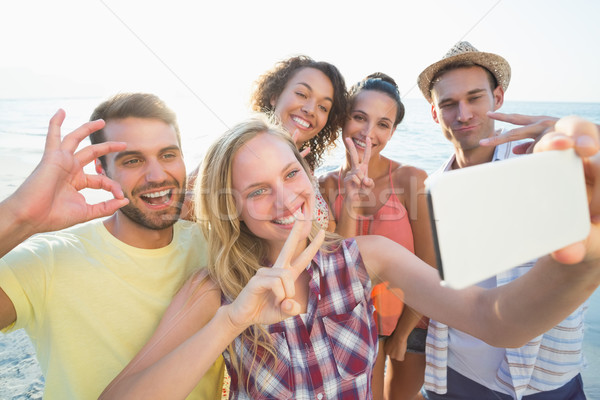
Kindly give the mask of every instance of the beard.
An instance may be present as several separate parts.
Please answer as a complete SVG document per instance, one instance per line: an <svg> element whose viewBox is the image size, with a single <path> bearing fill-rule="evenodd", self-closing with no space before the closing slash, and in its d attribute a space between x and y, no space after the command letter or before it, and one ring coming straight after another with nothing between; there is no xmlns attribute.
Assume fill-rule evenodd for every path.
<svg viewBox="0 0 600 400"><path fill-rule="evenodd" d="M134 196L125 195L129 200L130 203L120 209L123 214L132 221L146 228L154 230L161 230L172 226L180 217L181 212L185 197L185 191L181 189L175 191L172 195L176 200L170 208L157 212L145 212L134 204L133 199Z"/></svg>

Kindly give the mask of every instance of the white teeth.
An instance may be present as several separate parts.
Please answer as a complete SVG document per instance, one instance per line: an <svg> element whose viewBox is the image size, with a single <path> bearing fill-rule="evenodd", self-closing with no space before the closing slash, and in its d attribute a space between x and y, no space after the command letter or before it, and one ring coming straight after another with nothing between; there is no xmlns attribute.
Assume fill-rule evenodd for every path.
<svg viewBox="0 0 600 400"><path fill-rule="evenodd" d="M303 220L303 216L302 207L300 207L294 212L292 216L276 219L272 221L276 223L278 224L285 225L296 223L294 222L297 220Z"/></svg>
<svg viewBox="0 0 600 400"><path fill-rule="evenodd" d="M163 191L151 193L146 194L142 195L142 197L155 198L161 197L169 194L170 192L170 190L163 190Z"/></svg>
<svg viewBox="0 0 600 400"><path fill-rule="evenodd" d="M292 120L305 128L309 128L310 126L310 124L306 121L303 120L296 117L292 117Z"/></svg>
<svg viewBox="0 0 600 400"><path fill-rule="evenodd" d="M302 206L295 211L293 215L295 219L301 220L305 219L303 217Z"/></svg>
<svg viewBox="0 0 600 400"><path fill-rule="evenodd" d="M358 139L354 139L354 141L359 147L366 148L367 143Z"/></svg>
<svg viewBox="0 0 600 400"><path fill-rule="evenodd" d="M274 221L276 224L287 225L294 223L296 219L294 216L292 216L285 218L275 219Z"/></svg>

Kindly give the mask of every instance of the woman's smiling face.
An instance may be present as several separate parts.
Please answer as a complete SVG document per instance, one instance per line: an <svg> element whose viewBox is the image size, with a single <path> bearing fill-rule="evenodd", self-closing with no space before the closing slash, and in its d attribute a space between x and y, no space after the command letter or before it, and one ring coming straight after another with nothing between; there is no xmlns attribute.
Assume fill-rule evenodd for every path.
<svg viewBox="0 0 600 400"><path fill-rule="evenodd" d="M314 190L311 182L306 172L289 145L282 140L268 133L261 133L247 142L234 156L232 166L232 187L241 220L254 235L265 240L276 247L284 242L288 236L296 219L312 218L312 211L314 207ZM306 224L307 228L306 236L310 231L310 224Z"/></svg>
<svg viewBox="0 0 600 400"><path fill-rule="evenodd" d="M286 130L292 135L297 129L299 133L296 139L296 144L298 148L304 143L318 134L326 125L333 102L334 94L333 86L329 78L318 69L307 67L298 70L288 81L279 96L271 101L275 114L281 121Z"/></svg>

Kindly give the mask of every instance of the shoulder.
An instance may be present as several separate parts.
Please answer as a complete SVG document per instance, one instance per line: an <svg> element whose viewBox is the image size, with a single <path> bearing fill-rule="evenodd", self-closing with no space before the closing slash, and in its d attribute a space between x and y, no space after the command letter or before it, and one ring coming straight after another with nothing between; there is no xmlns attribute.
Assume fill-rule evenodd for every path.
<svg viewBox="0 0 600 400"><path fill-rule="evenodd" d="M329 172L319 176L318 178L318 182L320 186L324 186L337 185L337 183L339 178L340 170L339 168L337 169Z"/></svg>
<svg viewBox="0 0 600 400"><path fill-rule="evenodd" d="M203 245L206 241L204 234L201 228L199 223L187 220L180 219L175 223L174 227L175 235L177 240L190 241L195 243L199 243Z"/></svg>
<svg viewBox="0 0 600 400"><path fill-rule="evenodd" d="M98 219L70 227L60 231L36 234L23 242L13 250L28 250L38 253L46 249L53 252L58 252L76 247L81 247L82 244L92 241L98 243L102 235L103 224L102 220Z"/></svg>
<svg viewBox="0 0 600 400"><path fill-rule="evenodd" d="M169 308L179 310L183 308L193 308L200 300L204 306L211 306L210 308L218 307L220 304L220 300L221 292L218 286L208 275L206 269L200 269L191 276L187 280L175 295Z"/></svg>
<svg viewBox="0 0 600 400"><path fill-rule="evenodd" d="M427 178L427 173L422 169L413 166L396 163L395 161L392 167L393 180L403 186L407 186L416 183L418 187L422 186Z"/></svg>

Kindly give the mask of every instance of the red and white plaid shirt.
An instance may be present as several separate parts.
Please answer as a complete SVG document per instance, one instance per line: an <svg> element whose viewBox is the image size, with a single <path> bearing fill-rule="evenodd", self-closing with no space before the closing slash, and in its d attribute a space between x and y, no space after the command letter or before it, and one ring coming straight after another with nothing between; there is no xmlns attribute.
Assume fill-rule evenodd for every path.
<svg viewBox="0 0 600 400"><path fill-rule="evenodd" d="M242 343L239 337L234 340L236 354L243 354L243 378L239 378L232 367L229 353L225 351L224 356L231 379L231 399L372 399L371 386L372 369L377 353L377 331L373 316L374 308L370 299L371 283L355 241L350 239L343 242L338 250L332 253L318 252L307 269L311 277L307 312L266 327L271 336L277 356L277 361L269 357L262 365L254 360L251 346ZM246 389L246 380L250 370L250 379Z"/></svg>

